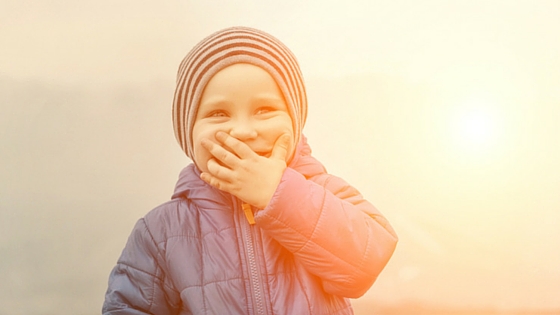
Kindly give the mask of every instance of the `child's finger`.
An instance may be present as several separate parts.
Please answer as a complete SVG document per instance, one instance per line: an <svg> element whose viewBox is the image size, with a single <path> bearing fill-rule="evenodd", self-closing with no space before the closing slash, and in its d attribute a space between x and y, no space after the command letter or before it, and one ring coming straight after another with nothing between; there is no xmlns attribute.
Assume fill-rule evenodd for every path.
<svg viewBox="0 0 560 315"><path fill-rule="evenodd" d="M200 176L201 179L210 185L220 190L224 191L229 192L228 189L229 184L226 182L219 179L215 177L209 173L203 172Z"/></svg>
<svg viewBox="0 0 560 315"><path fill-rule="evenodd" d="M224 132L220 131L217 132L215 137L240 158L245 159L243 158L248 158L256 154L248 145Z"/></svg>
<svg viewBox="0 0 560 315"><path fill-rule="evenodd" d="M238 161L238 157L231 152L219 145L207 139L202 139L201 144L213 157L224 165L230 167L234 167Z"/></svg>
<svg viewBox="0 0 560 315"><path fill-rule="evenodd" d="M271 154L270 158L283 160L285 162L288 156L288 151L290 143L290 135L286 134L282 134L276 141L272 151Z"/></svg>
<svg viewBox="0 0 560 315"><path fill-rule="evenodd" d="M220 164L216 159L212 158L210 159L209 159L206 166L209 174L216 178L230 183L234 176L232 170L228 168L221 165Z"/></svg>

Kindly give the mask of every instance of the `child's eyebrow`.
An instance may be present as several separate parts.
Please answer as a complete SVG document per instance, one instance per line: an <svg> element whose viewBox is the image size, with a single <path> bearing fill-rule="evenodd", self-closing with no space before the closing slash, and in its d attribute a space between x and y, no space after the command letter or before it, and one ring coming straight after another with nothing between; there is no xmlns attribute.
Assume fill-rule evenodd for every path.
<svg viewBox="0 0 560 315"><path fill-rule="evenodd" d="M268 102L275 102L275 103L284 101L283 98L277 96L277 95L265 93L260 93L262 94L255 94L257 95L253 96L253 100L259 102L265 101Z"/></svg>
<svg viewBox="0 0 560 315"><path fill-rule="evenodd" d="M203 103L199 104L199 108L204 106L206 108L226 107L231 105L231 100L230 102L227 98L221 97L216 97L205 100Z"/></svg>

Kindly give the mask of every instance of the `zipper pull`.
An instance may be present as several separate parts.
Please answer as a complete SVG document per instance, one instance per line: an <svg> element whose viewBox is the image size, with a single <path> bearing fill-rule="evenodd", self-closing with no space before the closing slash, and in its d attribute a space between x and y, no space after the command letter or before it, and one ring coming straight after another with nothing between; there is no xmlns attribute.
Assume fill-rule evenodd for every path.
<svg viewBox="0 0 560 315"><path fill-rule="evenodd" d="M254 216L250 205L246 203L242 203L242 208L248 221L250 225L254 225L255 223Z"/></svg>

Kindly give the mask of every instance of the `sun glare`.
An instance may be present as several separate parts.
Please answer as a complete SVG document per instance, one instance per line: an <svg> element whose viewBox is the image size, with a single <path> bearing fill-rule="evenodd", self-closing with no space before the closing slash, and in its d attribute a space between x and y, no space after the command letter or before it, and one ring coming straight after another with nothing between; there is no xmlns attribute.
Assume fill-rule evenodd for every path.
<svg viewBox="0 0 560 315"><path fill-rule="evenodd" d="M465 149L478 151L481 150L488 150L497 144L501 131L501 119L498 114L495 104L485 100L469 100L458 106L453 121L453 128L455 132L454 142L462 148Z"/></svg>
<svg viewBox="0 0 560 315"><path fill-rule="evenodd" d="M472 110L466 113L465 113L461 120L461 126L460 126L463 138L468 141L474 144L487 142L492 135L493 131L492 128L493 126L491 117L486 113L480 110Z"/></svg>

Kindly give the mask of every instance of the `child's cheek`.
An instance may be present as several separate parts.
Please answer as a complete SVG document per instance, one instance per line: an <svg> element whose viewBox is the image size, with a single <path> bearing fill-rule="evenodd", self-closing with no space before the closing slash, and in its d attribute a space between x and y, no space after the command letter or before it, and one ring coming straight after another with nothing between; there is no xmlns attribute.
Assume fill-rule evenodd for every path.
<svg viewBox="0 0 560 315"><path fill-rule="evenodd" d="M194 147L195 155L195 159L194 161L196 165L201 171L206 172L207 170L207 164L211 156L210 152L202 145L202 140L205 139L215 142L215 139L210 132L198 133L196 139L193 139L194 144L195 148Z"/></svg>

